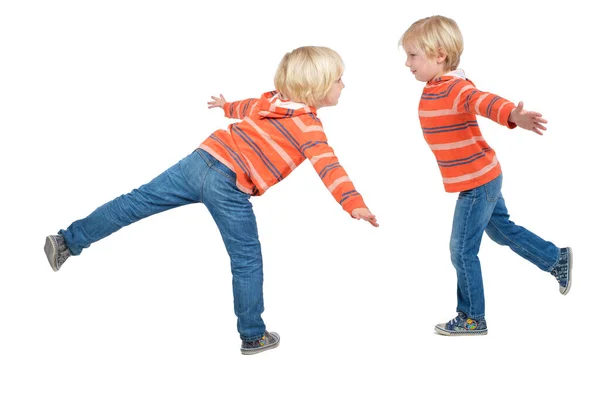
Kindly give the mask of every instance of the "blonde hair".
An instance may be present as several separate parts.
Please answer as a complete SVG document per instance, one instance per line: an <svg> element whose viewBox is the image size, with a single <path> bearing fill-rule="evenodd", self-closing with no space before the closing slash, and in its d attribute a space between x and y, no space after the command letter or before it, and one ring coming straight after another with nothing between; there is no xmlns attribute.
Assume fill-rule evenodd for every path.
<svg viewBox="0 0 600 400"><path fill-rule="evenodd" d="M463 37L455 21L450 18L439 16L432 16L414 22L401 37L399 44L404 47L411 44L424 53L429 58L436 58L441 50L446 55L445 66L448 71L457 69L463 49Z"/></svg>
<svg viewBox="0 0 600 400"><path fill-rule="evenodd" d="M290 100L303 103L317 108L324 99L336 80L340 78L344 70L344 64L338 53L328 47L306 46L296 49L286 54L282 59L277 69L274 80L276 89L286 98Z"/></svg>

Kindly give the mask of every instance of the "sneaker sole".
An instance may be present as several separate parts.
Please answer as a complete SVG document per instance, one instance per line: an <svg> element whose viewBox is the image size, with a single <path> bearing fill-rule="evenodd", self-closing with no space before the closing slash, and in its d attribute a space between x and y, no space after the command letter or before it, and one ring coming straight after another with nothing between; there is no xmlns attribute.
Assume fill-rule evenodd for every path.
<svg viewBox="0 0 600 400"><path fill-rule="evenodd" d="M46 241L44 246L44 250L51 267L56 273L59 269L57 266L58 245L52 236L47 236Z"/></svg>
<svg viewBox="0 0 600 400"><path fill-rule="evenodd" d="M271 344L263 347L252 349L240 349L242 354L245 355L252 355L256 354L273 349L277 348L280 342L280 338L277 334L277 342ZM275 336L272 332L271 335Z"/></svg>
<svg viewBox="0 0 600 400"><path fill-rule="evenodd" d="M438 334L445 336L480 336L487 335L488 332L487 329L483 330L471 331L449 331L444 329L437 326L436 325L435 330Z"/></svg>
<svg viewBox="0 0 600 400"><path fill-rule="evenodd" d="M560 291L562 295L567 295L571 287L572 281L572 275L573 259L572 250L569 246L568 249L568 260L569 266L568 277L568 282L566 288L563 290L560 286Z"/></svg>

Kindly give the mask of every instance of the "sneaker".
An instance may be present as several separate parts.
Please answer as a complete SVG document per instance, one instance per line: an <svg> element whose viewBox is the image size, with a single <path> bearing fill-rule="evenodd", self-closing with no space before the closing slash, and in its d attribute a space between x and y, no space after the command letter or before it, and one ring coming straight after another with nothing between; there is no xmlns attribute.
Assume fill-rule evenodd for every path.
<svg viewBox="0 0 600 400"><path fill-rule="evenodd" d="M256 340L250 341L242 341L241 352L244 355L251 355L255 354L272 349L276 348L279 344L280 340L280 336L274 332L267 332L266 330L262 337Z"/></svg>
<svg viewBox="0 0 600 400"><path fill-rule="evenodd" d="M560 248L559 258L558 262L554 269L550 272L557 280L559 284L559 289L561 294L566 295L569 291L571 286L572 280L572 269L573 259L572 250L570 247Z"/></svg>
<svg viewBox="0 0 600 400"><path fill-rule="evenodd" d="M60 235L50 235L46 237L44 249L48 260L51 266L54 271L58 271L63 264L71 255L69 250L64 240L64 238Z"/></svg>
<svg viewBox="0 0 600 400"><path fill-rule="evenodd" d="M445 336L464 336L487 335L487 325L485 319L476 320L469 318L462 312L458 312L458 316L446 323L437 324L434 330L438 333Z"/></svg>

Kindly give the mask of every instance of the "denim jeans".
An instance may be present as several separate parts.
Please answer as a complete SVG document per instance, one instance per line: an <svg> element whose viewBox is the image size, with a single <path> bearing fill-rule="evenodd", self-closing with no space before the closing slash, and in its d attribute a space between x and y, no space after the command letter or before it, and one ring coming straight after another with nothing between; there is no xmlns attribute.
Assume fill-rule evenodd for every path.
<svg viewBox="0 0 600 400"><path fill-rule="evenodd" d="M471 190L460 192L455 209L450 245L451 259L457 273L457 292L458 302L457 311L463 312L471 319L481 319L485 317L485 308L484 293L481 269L478 254L484 231L496 243L508 246L519 255L545 271L551 271L559 260L559 250L553 243L546 241L524 228L515 224L511 221L501 192L502 182L502 174L494 180Z"/></svg>
<svg viewBox="0 0 600 400"><path fill-rule="evenodd" d="M67 229L59 232L63 237L72 255L77 255L93 243L140 219L180 206L193 203L203 203L208 209L219 229L230 258L233 278L234 309L238 320L238 330L243 340L254 340L260 338L267 329L261 317L263 310L263 274L261 248L259 240L256 221L249 195L237 189L235 173L202 149L198 149L148 183L99 207L87 217L72 223Z"/></svg>

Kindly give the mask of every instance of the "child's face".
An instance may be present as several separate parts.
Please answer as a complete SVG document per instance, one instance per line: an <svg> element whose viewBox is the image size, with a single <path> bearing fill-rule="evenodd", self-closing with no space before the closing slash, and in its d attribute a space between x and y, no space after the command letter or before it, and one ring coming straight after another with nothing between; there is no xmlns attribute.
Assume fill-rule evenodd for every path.
<svg viewBox="0 0 600 400"><path fill-rule="evenodd" d="M435 78L442 76L446 71L444 71L444 63L445 55L441 55L435 58L430 58L412 44L407 44L404 48L407 55L407 59L405 65L410 68L411 72L413 73L418 81L427 82Z"/></svg>
<svg viewBox="0 0 600 400"><path fill-rule="evenodd" d="M333 106L337 105L339 98L341 94L341 90L345 87L341 77L336 80L331 88L328 92L326 96L321 105L321 107Z"/></svg>

